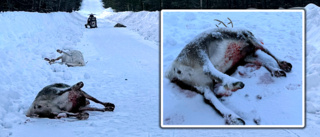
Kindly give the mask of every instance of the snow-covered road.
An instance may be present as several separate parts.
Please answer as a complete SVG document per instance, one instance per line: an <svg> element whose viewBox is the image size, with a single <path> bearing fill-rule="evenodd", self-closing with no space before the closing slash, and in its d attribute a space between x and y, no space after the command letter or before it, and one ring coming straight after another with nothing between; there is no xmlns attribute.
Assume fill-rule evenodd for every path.
<svg viewBox="0 0 320 137"><path fill-rule="evenodd" d="M86 136L90 135L99 136L107 135L114 136L121 135L146 136L153 133L149 129L159 128L158 116L159 112L157 108L159 105L158 94L159 96L159 54L158 45L153 41L145 40L144 37L126 28L114 28L115 22L102 18L98 17L98 29L85 29L84 25L88 16L84 10L89 10L85 8L79 12L69 13L58 13L46 14L19 12L0 15L4 22L2 27L5 31L1 33L1 50L2 54L1 69L4 73L1 77L1 92L4 98L1 97L0 121L1 125L1 129L0 136ZM90 112L90 121L80 121L72 119L57 119L59 120L30 118L25 117L24 113L28 108L38 92L45 86L49 84L60 82L66 83L72 85L79 81L83 81L85 85L83 90L100 100L114 103L116 106L115 112ZM69 67L57 64L50 65L42 59L45 57L53 58L60 55L54 51L57 49L67 50L70 49L76 49L82 51L87 65L83 67ZM102 11L100 13L112 15L112 12ZM98 107L103 107L92 102L91 105ZM16 18L19 22L12 23ZM23 24L30 27L22 27L21 24ZM40 17L43 20L37 22Z"/></svg>

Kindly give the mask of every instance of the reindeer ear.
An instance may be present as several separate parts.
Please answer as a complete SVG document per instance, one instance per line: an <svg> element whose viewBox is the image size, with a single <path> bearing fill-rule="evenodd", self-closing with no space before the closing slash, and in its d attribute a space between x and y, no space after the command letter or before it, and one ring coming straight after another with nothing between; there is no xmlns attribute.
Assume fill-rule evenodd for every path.
<svg viewBox="0 0 320 137"><path fill-rule="evenodd" d="M254 37L253 33L247 30L245 32L244 30L242 34L246 37Z"/></svg>

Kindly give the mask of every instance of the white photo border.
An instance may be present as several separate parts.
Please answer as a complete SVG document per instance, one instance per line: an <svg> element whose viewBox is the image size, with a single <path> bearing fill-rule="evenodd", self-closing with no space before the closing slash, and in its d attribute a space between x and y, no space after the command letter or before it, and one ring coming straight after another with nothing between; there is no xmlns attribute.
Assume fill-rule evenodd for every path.
<svg viewBox="0 0 320 137"><path fill-rule="evenodd" d="M160 17L160 43L161 41L160 50L160 127L163 128L304 128L306 125L306 112L305 108L306 106L305 99L306 87L305 78L306 80L305 73L305 63L306 59L305 59L306 37L306 13L305 9L285 9L263 10L253 9L235 10L231 9L225 10L195 10L189 9L187 10L161 10ZM163 76L164 72L163 67L163 13L166 12L301 12L302 16L302 47L303 45L302 52L302 91L302 125L165 125L163 119Z"/></svg>

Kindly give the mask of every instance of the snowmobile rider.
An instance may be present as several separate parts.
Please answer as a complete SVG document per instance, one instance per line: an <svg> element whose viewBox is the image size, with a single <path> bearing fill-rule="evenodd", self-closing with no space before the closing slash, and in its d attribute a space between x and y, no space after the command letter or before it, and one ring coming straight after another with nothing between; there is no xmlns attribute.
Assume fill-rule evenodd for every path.
<svg viewBox="0 0 320 137"><path fill-rule="evenodd" d="M90 23L95 20L94 14L90 14L90 15L87 21L87 24L85 24L86 29L87 27L88 26L92 27L94 26L90 26ZM96 25L95 27L97 27Z"/></svg>

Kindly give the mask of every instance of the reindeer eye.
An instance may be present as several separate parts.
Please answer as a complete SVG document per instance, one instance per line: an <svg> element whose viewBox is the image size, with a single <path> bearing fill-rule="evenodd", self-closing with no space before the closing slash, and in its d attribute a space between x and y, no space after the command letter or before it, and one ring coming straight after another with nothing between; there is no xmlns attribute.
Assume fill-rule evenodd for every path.
<svg viewBox="0 0 320 137"><path fill-rule="evenodd" d="M179 74L181 74L181 71L179 70L176 72Z"/></svg>
<svg viewBox="0 0 320 137"><path fill-rule="evenodd" d="M36 105L38 106L34 106L34 109L39 109L43 106L40 105Z"/></svg>

